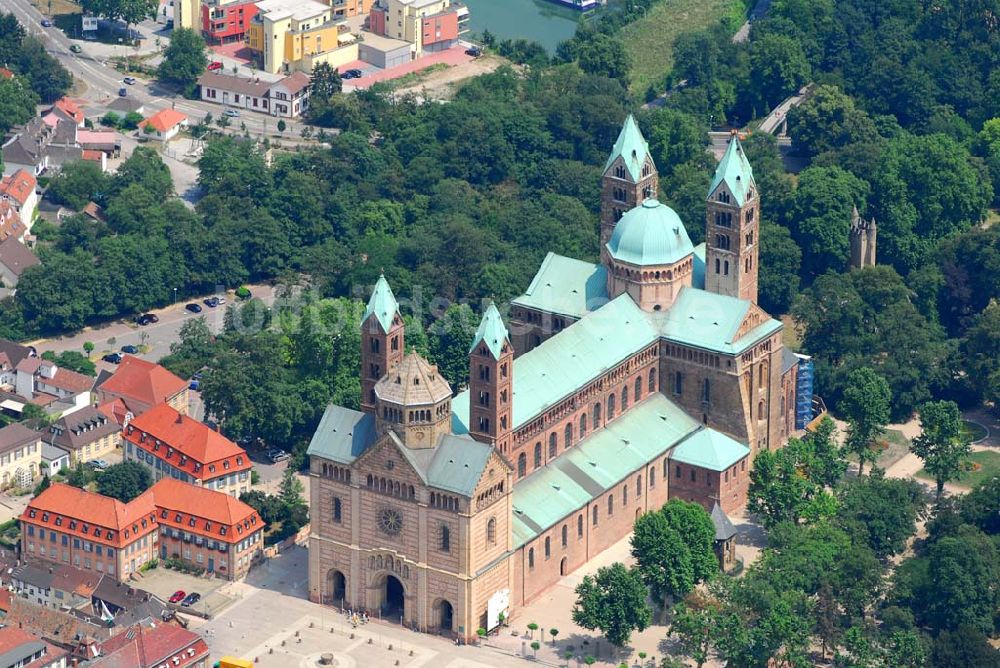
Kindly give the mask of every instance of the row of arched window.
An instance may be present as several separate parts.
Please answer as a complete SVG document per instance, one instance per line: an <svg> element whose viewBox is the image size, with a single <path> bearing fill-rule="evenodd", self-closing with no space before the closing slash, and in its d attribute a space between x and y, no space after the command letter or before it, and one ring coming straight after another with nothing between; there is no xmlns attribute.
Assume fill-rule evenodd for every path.
<svg viewBox="0 0 1000 668"><path fill-rule="evenodd" d="M321 465L321 472L322 476L346 483L350 483L351 479L351 473L350 469L323 462Z"/></svg>
<svg viewBox="0 0 1000 668"><path fill-rule="evenodd" d="M366 480L366 488L402 499L415 500L415 489L413 485L410 485L382 477L376 478L369 474Z"/></svg>
<svg viewBox="0 0 1000 668"><path fill-rule="evenodd" d="M435 492L430 493L430 503L431 507L452 511L456 511L460 510L460 506L459 499L456 497Z"/></svg>

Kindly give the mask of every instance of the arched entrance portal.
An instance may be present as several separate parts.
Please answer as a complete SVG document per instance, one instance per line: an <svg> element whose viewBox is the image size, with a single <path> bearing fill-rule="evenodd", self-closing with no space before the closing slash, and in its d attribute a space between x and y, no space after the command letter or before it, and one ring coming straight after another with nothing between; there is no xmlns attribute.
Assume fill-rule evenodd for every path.
<svg viewBox="0 0 1000 668"><path fill-rule="evenodd" d="M560 562L559 571L560 576L565 576L567 573L567 558L563 557Z"/></svg>
<svg viewBox="0 0 1000 668"><path fill-rule="evenodd" d="M453 628L454 613L453 608L449 601L441 599L435 606L435 615L439 628L443 632L451 632Z"/></svg>
<svg viewBox="0 0 1000 668"><path fill-rule="evenodd" d="M327 590L327 600L333 605L343 607L345 602L346 592L346 577L341 571L333 569L328 573Z"/></svg>
<svg viewBox="0 0 1000 668"><path fill-rule="evenodd" d="M390 619L404 617L405 608L404 591L402 583L395 576L387 575L385 579L382 601L382 611L383 617Z"/></svg>

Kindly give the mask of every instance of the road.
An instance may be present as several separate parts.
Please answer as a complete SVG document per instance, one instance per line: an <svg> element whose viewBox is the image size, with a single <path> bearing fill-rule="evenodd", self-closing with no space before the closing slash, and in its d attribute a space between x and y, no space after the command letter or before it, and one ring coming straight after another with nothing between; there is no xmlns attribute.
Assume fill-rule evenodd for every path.
<svg viewBox="0 0 1000 668"><path fill-rule="evenodd" d="M201 314L191 313L185 309L185 304L193 302L201 303L200 299L180 299L176 303L162 309L150 311L158 316L159 322L142 327L129 320L120 320L88 328L75 334L51 339L43 339L30 343L41 353L50 350L57 353L68 350L83 352L83 344L88 341L95 344L94 358L98 359L106 353L119 350L124 345L147 346L146 351L138 356L157 361L169 352L171 344L179 340L179 334L184 322L203 316L212 332L217 333L222 331L225 307L210 308L205 305ZM248 286L254 296L269 306L274 302L274 289L270 286ZM115 365L98 360L98 367L113 370ZM234 298L231 290L226 297L231 302Z"/></svg>
<svg viewBox="0 0 1000 668"><path fill-rule="evenodd" d="M111 67L107 66L101 58L87 53L92 43L79 40L70 40L58 27L43 28L39 25L43 15L27 0L3 0L4 10L12 12L30 33L41 39L49 53L55 57L78 79L87 85L86 98L98 104L107 102L116 97L122 85L122 74ZM193 119L200 120L210 113L216 118L224 108L220 105L185 99L175 95L156 82L140 82L128 87L129 95L143 102L147 107L147 114L167 108L173 108L186 114ZM244 110L235 125L234 131L240 131L240 122L244 123L251 135L275 131L277 120L273 117ZM290 119L284 119L287 126L285 134L295 136L299 133L301 124ZM82 46L84 53L74 54L69 49L74 43Z"/></svg>

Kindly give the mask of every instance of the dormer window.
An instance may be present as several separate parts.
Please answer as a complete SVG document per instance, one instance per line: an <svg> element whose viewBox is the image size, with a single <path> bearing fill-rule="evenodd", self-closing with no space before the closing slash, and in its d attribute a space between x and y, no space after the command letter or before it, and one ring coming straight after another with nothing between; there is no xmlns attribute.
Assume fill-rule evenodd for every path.
<svg viewBox="0 0 1000 668"><path fill-rule="evenodd" d="M189 526L194 527L196 526L196 519L193 517L192 516L189 520Z"/></svg>
<svg viewBox="0 0 1000 668"><path fill-rule="evenodd" d="M63 517L57 517L55 521L55 525L58 526L62 526Z"/></svg>
<svg viewBox="0 0 1000 668"><path fill-rule="evenodd" d="M225 536L227 532L227 528L225 526L221 526L223 527L220 527L220 535Z"/></svg>
<svg viewBox="0 0 1000 668"><path fill-rule="evenodd" d="M236 461L236 462L238 466L242 466L243 464L243 460L242 456L237 456Z"/></svg>
<svg viewBox="0 0 1000 668"><path fill-rule="evenodd" d="M175 520L174 521L178 523L182 522L182 515L179 513L178 512L175 516Z"/></svg>
<svg viewBox="0 0 1000 668"><path fill-rule="evenodd" d="M70 530L76 531L77 527L77 521L73 520L71 520L69 526Z"/></svg>
<svg viewBox="0 0 1000 668"><path fill-rule="evenodd" d="M225 460L223 463L223 467L226 471L227 470L230 468L230 464L228 460Z"/></svg>
<svg viewBox="0 0 1000 668"><path fill-rule="evenodd" d="M161 519L166 519L168 515L168 511L164 509L165 510L162 510L160 515Z"/></svg>
<svg viewBox="0 0 1000 668"><path fill-rule="evenodd" d="M36 512L34 509L30 509L29 512L29 517L31 518L35 518L36 516Z"/></svg>
<svg viewBox="0 0 1000 668"><path fill-rule="evenodd" d="M43 513L42 517L42 521L44 522L48 522L49 520L49 514L47 513Z"/></svg>

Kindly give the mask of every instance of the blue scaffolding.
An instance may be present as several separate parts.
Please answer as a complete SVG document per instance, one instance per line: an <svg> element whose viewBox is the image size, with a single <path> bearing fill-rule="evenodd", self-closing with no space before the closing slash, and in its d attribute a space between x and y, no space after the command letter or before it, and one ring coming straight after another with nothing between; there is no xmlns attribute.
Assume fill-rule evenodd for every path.
<svg viewBox="0 0 1000 668"><path fill-rule="evenodd" d="M814 373L814 363L810 356L796 354L798 362L796 389L796 412L795 425L796 429L804 429L813 417Z"/></svg>

